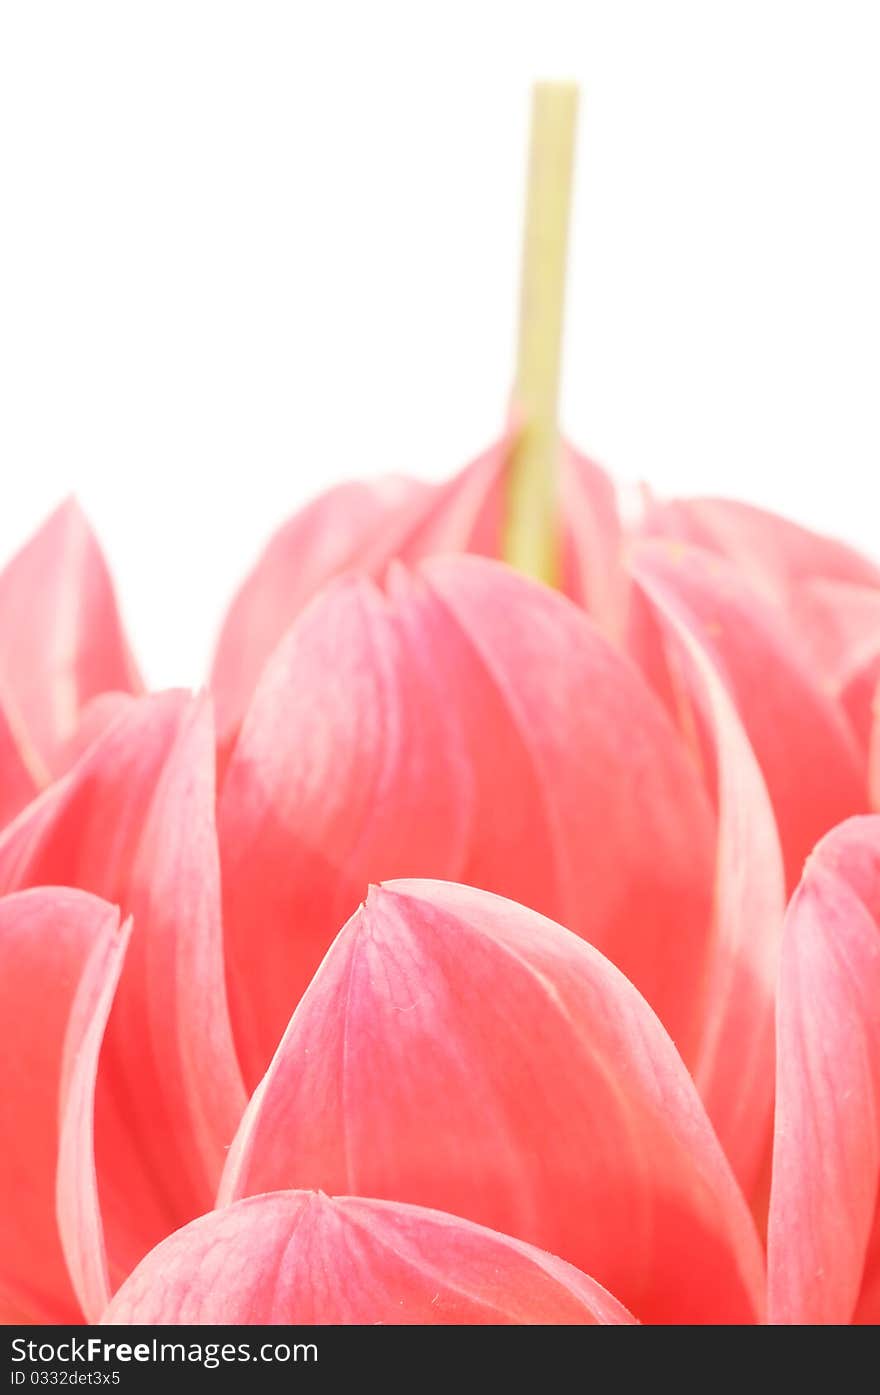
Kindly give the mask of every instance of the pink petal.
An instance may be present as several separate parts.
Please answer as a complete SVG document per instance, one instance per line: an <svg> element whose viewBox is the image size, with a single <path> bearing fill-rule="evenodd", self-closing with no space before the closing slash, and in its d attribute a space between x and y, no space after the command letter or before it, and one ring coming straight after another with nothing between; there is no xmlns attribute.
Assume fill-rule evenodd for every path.
<svg viewBox="0 0 880 1395"><path fill-rule="evenodd" d="M0 1153L0 1230L4 1236L0 1261L0 1319L5 1322L78 1322L80 1313L65 1264L55 1217L55 1189L60 1111L63 1115L62 1061L74 1060L94 1018L100 1031L100 1000L102 984L112 983L123 946L117 910L99 899L76 891L45 887L0 899L0 1020L6 1043L0 1085L0 1121L4 1143Z"/></svg>
<svg viewBox="0 0 880 1395"><path fill-rule="evenodd" d="M82 706L95 695L106 690L139 691L140 680L124 636L107 566L86 520L73 500L61 506L0 574L0 681L13 699L26 725L28 736L43 762L52 768L58 747L72 735Z"/></svg>
<svg viewBox="0 0 880 1395"><path fill-rule="evenodd" d="M233 738L266 661L300 610L329 581L347 570L358 569L369 547L381 547L385 538L395 538L408 527L415 508L420 510L435 490L409 479L391 478L371 482L343 484L319 496L280 528L233 600L223 626L214 661L211 683L217 707L217 722L221 745Z"/></svg>
<svg viewBox="0 0 880 1395"><path fill-rule="evenodd" d="M102 1320L110 1324L485 1324L614 1325L632 1323L631 1315L594 1281L549 1254L459 1218L423 1208L359 1198L331 1199L317 1192L280 1192L250 1199L198 1219L151 1252L119 1292Z"/></svg>
<svg viewBox="0 0 880 1395"><path fill-rule="evenodd" d="M785 601L799 584L816 576L871 587L880 586L880 569L848 545L805 528L784 517L740 501L715 498L684 498L651 507L646 520L644 532L692 543L729 558L752 583L777 600Z"/></svg>
<svg viewBox="0 0 880 1395"><path fill-rule="evenodd" d="M10 821L35 795L48 775L31 746L13 706L0 701L0 829Z"/></svg>
<svg viewBox="0 0 880 1395"><path fill-rule="evenodd" d="M839 701L847 716L861 749L865 752L868 761L869 791L871 808L876 810L880 802L878 786L876 779L876 765L872 760L872 750L875 739L876 696L880 677L880 651L846 678L838 693Z"/></svg>
<svg viewBox="0 0 880 1395"><path fill-rule="evenodd" d="M229 749L267 660L306 603L329 581L351 571L382 582L390 562L400 560L411 566L429 556L448 553L471 553L497 558L502 554L507 472L516 429L514 424L489 448L441 486L429 487L404 478L344 485L325 493L280 528L232 603L220 637L211 682L217 703L221 749ZM561 463L564 588L592 614L604 632L616 640L622 631L626 606L626 576L620 562L621 531L613 484L600 468L567 446Z"/></svg>
<svg viewBox="0 0 880 1395"><path fill-rule="evenodd" d="M70 738L58 750L55 762L55 775L65 774L106 731L122 716L133 711L138 699L130 693L105 692L90 700L83 708L76 726Z"/></svg>
<svg viewBox="0 0 880 1395"><path fill-rule="evenodd" d="M96 1088L96 1143L99 1190L109 1253L110 1282L115 1285L159 1238L211 1204L225 1153L245 1101L231 1036L225 1000L218 859L214 823L214 732L209 702L170 692L134 702L87 751L70 773L44 793L0 839L0 884L9 889L48 881L76 885L118 902L136 920L131 946L108 1027ZM85 1163L71 1154L71 1168L84 1176ZM83 1193L80 1210L87 1213L95 1198Z"/></svg>
<svg viewBox="0 0 880 1395"><path fill-rule="evenodd" d="M846 1323L852 1321L863 1285L869 1289L880 1273L880 1234L876 1226L880 1161L880 817L850 820L825 838L810 860L789 909L783 940L777 1026L777 1102L768 1250L770 1319L782 1323Z"/></svg>
<svg viewBox="0 0 880 1395"><path fill-rule="evenodd" d="M225 988L218 854L214 818L214 732L210 703L202 698L187 713L150 802L123 905L135 917L132 944L109 1024L97 1095L97 1155L108 1241L111 1282L115 1285L159 1238L212 1204L225 1157L246 1102L231 1034Z"/></svg>
<svg viewBox="0 0 880 1395"><path fill-rule="evenodd" d="M712 947L702 999L702 1022L697 1048L687 1061L710 1117L746 1195L752 1196L767 1159L772 1126L775 992L780 935L785 907L785 881L780 843L767 789L733 702L705 648L686 606L681 604L675 592L647 566L636 573L660 626L680 658L679 676L712 736L718 791L718 830Z"/></svg>
<svg viewBox="0 0 880 1395"><path fill-rule="evenodd" d="M256 1083L287 1020L338 927L354 910L370 882L407 874L456 879L512 897L558 919L602 948L632 977L679 1040L686 1040L697 1018L709 929L714 828L709 803L676 733L636 671L607 644L575 605L499 564L476 558L453 557L426 562L421 576L392 568L387 598L366 582L351 582L317 600L288 635L267 669L228 767L221 799L219 825L233 1009L246 1080Z"/></svg>
<svg viewBox="0 0 880 1395"><path fill-rule="evenodd" d="M682 544L648 543L635 548L635 559L641 574L650 574L675 601L727 685L766 782L772 800L784 854L788 884L796 882L806 856L818 838L838 821L867 807L867 793L856 743L837 704L821 688L775 606L764 600L724 558Z"/></svg>
<svg viewBox="0 0 880 1395"><path fill-rule="evenodd" d="M707 945L713 875L714 824L700 780L662 709L632 666L609 645L577 608L554 592L496 564L468 558L446 558L424 564L437 615L446 611L448 639L433 650L447 700L455 696L476 779L475 814L461 881L508 896L563 923L606 953L646 996L681 1048L688 1049L698 1014Z"/></svg>
<svg viewBox="0 0 880 1395"><path fill-rule="evenodd" d="M341 933L305 995L242 1122L221 1187L221 1201L284 1187L314 1188L405 1201L447 1210L549 1250L594 1276L640 1318L651 1321L749 1321L761 1312L762 1257L751 1217L685 1068L665 1031L632 985L597 951L550 921L503 899L451 884L400 882L376 889Z"/></svg>
<svg viewBox="0 0 880 1395"><path fill-rule="evenodd" d="M105 1308L111 1292L106 1255L104 1220L100 1204L95 1142L95 1102L97 1078L107 1024L130 939L132 925L129 919L122 928L117 952L105 963L107 956L87 968L71 1017L63 1058L60 1122L56 1179L56 1215L68 1271L85 1318L94 1320Z"/></svg>
<svg viewBox="0 0 880 1395"><path fill-rule="evenodd" d="M412 564L427 556L443 553L469 552L492 557L500 556L505 503L505 481L514 435L513 431L507 431L486 450L441 486L416 515L407 530L396 540L393 549L386 546L369 560L370 573L380 580L384 566L394 558Z"/></svg>
<svg viewBox="0 0 880 1395"><path fill-rule="evenodd" d="M615 488L609 476L596 464L567 445L561 472L561 508L565 526L562 589L588 612L602 631L614 642L621 641L625 629L628 601L628 577L622 562L622 533Z"/></svg>
<svg viewBox="0 0 880 1395"><path fill-rule="evenodd" d="M258 1081L295 1006L336 932L377 876L408 871L429 871L452 877L461 866L470 813L470 779L460 735L434 690L440 636L394 609L371 582L349 577L309 606L270 661L246 718L226 774L218 815L231 998L240 1055L248 1083Z"/></svg>
<svg viewBox="0 0 880 1395"><path fill-rule="evenodd" d="M880 653L880 589L819 578L804 581L794 592L791 603L794 623L810 649L819 675L830 691L837 692L852 676Z"/></svg>
<svg viewBox="0 0 880 1395"><path fill-rule="evenodd" d="M123 900L149 797L178 730L187 701L183 693L169 692L138 700L128 713L123 713L68 774L54 783L0 834L0 893L50 883L81 887L116 903Z"/></svg>

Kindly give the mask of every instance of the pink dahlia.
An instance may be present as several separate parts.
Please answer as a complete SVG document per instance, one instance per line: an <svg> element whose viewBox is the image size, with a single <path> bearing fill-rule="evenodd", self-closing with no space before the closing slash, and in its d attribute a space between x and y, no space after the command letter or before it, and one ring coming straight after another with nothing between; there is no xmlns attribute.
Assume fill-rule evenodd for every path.
<svg viewBox="0 0 880 1395"><path fill-rule="evenodd" d="M0 720L4 827L0 836L0 1029L3 1033L0 1310L7 1321L849 1322L880 1318L880 1236L875 1223L880 1165L880 819L868 813L875 744L871 711L854 696L875 677L880 646L880 575L861 557L782 519L716 499L650 506L636 529L623 530L609 479L573 452L565 454L565 571L556 591L498 561L508 439L444 487L356 485L329 493L282 528L231 605L206 693L142 692L98 546L74 504L62 508L0 575Z"/></svg>
<svg viewBox="0 0 880 1395"><path fill-rule="evenodd" d="M640 519L623 526L615 487L600 468L557 440L555 418L566 200L552 182L571 161L574 101L570 89L538 90L516 403L505 437L440 487L403 479L340 486L281 527L230 606L205 692L143 692L99 547L74 503L64 505L0 575L0 1222L0 1320L42 1323L845 1323L880 1321L880 815L880 738L874 696L880 674L880 570L846 547L750 506L717 499L644 500Z"/></svg>

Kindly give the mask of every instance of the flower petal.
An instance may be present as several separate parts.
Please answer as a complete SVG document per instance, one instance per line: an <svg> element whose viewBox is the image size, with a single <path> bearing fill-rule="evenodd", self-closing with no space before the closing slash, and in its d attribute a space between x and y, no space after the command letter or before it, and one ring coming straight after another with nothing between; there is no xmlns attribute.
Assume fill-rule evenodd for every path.
<svg viewBox="0 0 880 1395"><path fill-rule="evenodd" d="M98 898L67 889L41 888L0 899L0 1021L6 1042L0 1085L0 1130L4 1141L0 1154L0 1228L4 1237L0 1265L0 1318L5 1322L78 1322L80 1313L65 1264L55 1217L55 1188L62 1095L62 1059L74 1057L99 1006L102 985L111 985L123 947L117 909Z"/></svg>
<svg viewBox="0 0 880 1395"><path fill-rule="evenodd" d="M820 687L776 608L760 596L724 558L684 544L648 543L637 546L633 555L641 576L650 574L676 602L728 687L763 774L773 805L784 854L788 886L797 882L804 860L818 838L838 821L867 807L866 783L856 743L838 706Z"/></svg>
<svg viewBox="0 0 880 1395"><path fill-rule="evenodd" d="M342 574L353 572L382 583L389 564L395 559L411 566L432 555L468 552L494 558L502 556L506 475L517 427L513 423L490 447L441 486L430 486L402 478L347 484L328 491L296 515L276 533L231 605L219 640L211 681L217 704L220 745L224 752L230 747L266 663L297 615L319 590ZM613 484L599 467L566 446L562 459L561 482L565 526L563 578L564 589L590 612L604 632L616 640L622 632L626 602L626 576L620 562L620 527Z"/></svg>
<svg viewBox="0 0 880 1395"><path fill-rule="evenodd" d="M266 661L300 610L326 583L346 571L359 568L369 548L406 527L415 509L434 493L432 488L408 479L394 477L367 483L345 483L324 493L292 517L277 531L233 600L223 625L214 660L211 682L217 708L217 726L221 745L226 745L235 734Z"/></svg>
<svg viewBox="0 0 880 1395"><path fill-rule="evenodd" d="M169 693L135 701L94 743L67 776L46 791L0 838L0 883L8 889L48 882L76 885L118 902L135 920L134 933L107 1030L96 1086L96 1150L99 1190L108 1247L110 1281L114 1286L161 1236L203 1210L212 1202L224 1155L245 1101L226 1009L218 862L214 817L214 732L209 702ZM86 1165L71 1153L70 1166L81 1171Z"/></svg>
<svg viewBox="0 0 880 1395"><path fill-rule="evenodd" d="M795 592L792 601L795 623L811 652L819 675L830 691L837 693L851 677L880 653L880 589L820 578L805 581Z"/></svg>
<svg viewBox="0 0 880 1395"><path fill-rule="evenodd" d="M101 961L87 970L73 1010L64 1053L56 1186L56 1216L68 1270L85 1318L95 1318L103 1311L111 1293L107 1262L104 1219L100 1203L95 1141L95 1101L99 1064L108 1018L112 1007L131 934L131 920L122 925L119 948L107 965Z"/></svg>
<svg viewBox="0 0 880 1395"><path fill-rule="evenodd" d="M45 770L32 748L13 707L0 700L0 830L36 795L47 776Z"/></svg>
<svg viewBox="0 0 880 1395"><path fill-rule="evenodd" d="M612 1325L632 1323L632 1317L599 1285L569 1265L530 1246L456 1217L417 1207L359 1198L331 1199L319 1193L281 1192L245 1200L195 1221L150 1253L116 1296L103 1319L104 1323L189 1324L495 1324Z"/></svg>
<svg viewBox="0 0 880 1395"><path fill-rule="evenodd" d="M706 795L679 738L641 677L570 601L496 563L469 558L436 558L423 565L433 606L448 617L446 646L433 650L445 693L456 699L476 778L475 812L461 881L508 896L561 922L608 955L648 999L683 1051L689 1049L697 1015L708 942L713 874L714 822Z"/></svg>
<svg viewBox="0 0 880 1395"><path fill-rule="evenodd" d="M497 563L472 557L433 558L415 575L396 565L389 573L387 598L368 582L353 580L316 600L275 653L246 719L223 781L219 825L232 1004L247 1083L256 1084L295 1005L340 924L353 912L370 882L408 874L456 879L512 897L558 919L602 948L634 979L683 1046L697 1018L710 919L714 825L708 800L678 735L639 675L568 600Z"/></svg>
<svg viewBox="0 0 880 1395"><path fill-rule="evenodd" d="M820 577L872 587L880 586L880 570L856 550L832 538L811 531L782 516L741 501L706 497L676 499L651 507L643 529L648 535L660 535L697 545L727 557L764 593L784 602L799 585L810 578Z"/></svg>
<svg viewBox="0 0 880 1395"><path fill-rule="evenodd" d="M303 999L242 1122L221 1186L220 1201L290 1186L395 1199L447 1210L559 1254L614 1292L638 1318L651 1321L747 1321L761 1312L762 1257L751 1217L687 1073L670 1039L637 991L603 956L568 931L513 903L470 888L439 883L399 882L375 889L336 941Z"/></svg>
<svg viewBox="0 0 880 1395"><path fill-rule="evenodd" d="M752 1196L767 1158L772 1128L775 990L781 929L785 908L785 882L781 846L767 789L733 702L703 644L688 609L648 565L642 573L636 565L635 573L668 642L674 645L681 662L677 672L712 736L717 777L718 829L712 947L702 999L702 1019L698 1044L688 1063L706 1108L746 1195Z"/></svg>
<svg viewBox="0 0 880 1395"><path fill-rule="evenodd" d="M877 765L874 758L876 713L878 709L876 701L878 685L880 681L880 651L847 677L837 694L861 748L866 754L868 765L869 796L871 808L875 811L880 803L880 786L877 781Z"/></svg>
<svg viewBox="0 0 880 1395"><path fill-rule="evenodd" d="M628 577L622 562L622 530L614 484L610 478L597 464L566 445L560 475L561 508L564 526L562 590L589 613L602 632L615 643L621 640L625 631L628 597Z"/></svg>
<svg viewBox="0 0 880 1395"><path fill-rule="evenodd" d="M228 1148L246 1102L229 1022L224 971L219 871L214 815L214 732L210 702L203 697L188 709L151 799L122 905L135 918L132 943L109 1024L97 1095L97 1151L112 1284L116 1285L157 1239L211 1205Z"/></svg>
<svg viewBox="0 0 880 1395"><path fill-rule="evenodd" d="M45 790L0 836L0 893L42 884L76 885L116 903L123 900L149 797L175 737L187 701L184 693L168 692L139 700L109 727L100 741L91 747L69 773Z"/></svg>
<svg viewBox="0 0 880 1395"><path fill-rule="evenodd" d="M77 725L68 741L59 748L55 763L55 775L65 774L105 732L109 730L120 716L133 711L139 699L130 693L114 692L105 692L90 700L83 708Z"/></svg>
<svg viewBox="0 0 880 1395"><path fill-rule="evenodd" d="M782 1323L848 1323L854 1318L863 1284L868 1288L880 1277L880 1231L876 1224L880 1167L880 817L849 820L826 837L813 854L789 908L783 940L777 1026L777 1104L768 1247L770 1319Z"/></svg>
<svg viewBox="0 0 880 1395"><path fill-rule="evenodd" d="M425 622L421 629L410 626L370 581L351 577L336 584L307 609L270 661L236 743L224 781L218 815L231 1002L244 1077L252 1086L260 1077L296 1004L337 930L376 877L416 871L451 876L461 867L471 805L469 779L460 737L434 687L443 680L435 650L440 641Z"/></svg>
<svg viewBox="0 0 880 1395"><path fill-rule="evenodd" d="M107 567L96 540L75 501L63 504L0 573L0 681L13 699L25 723L28 736L42 761L52 769L58 747L71 736L84 703L97 694L106 690L140 691L140 680L125 639Z"/></svg>
<svg viewBox="0 0 880 1395"><path fill-rule="evenodd" d="M469 552L492 557L500 556L504 515L504 486L514 435L509 429L487 449L441 486L419 511L391 548L386 544L381 553L369 559L370 574L381 580L382 570L390 560L397 559L410 565L432 554Z"/></svg>

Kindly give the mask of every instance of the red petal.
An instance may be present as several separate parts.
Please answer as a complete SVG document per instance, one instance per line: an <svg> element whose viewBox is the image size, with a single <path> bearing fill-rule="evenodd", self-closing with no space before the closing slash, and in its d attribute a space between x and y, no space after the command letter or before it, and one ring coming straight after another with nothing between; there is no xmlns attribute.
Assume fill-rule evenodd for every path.
<svg viewBox="0 0 880 1395"><path fill-rule="evenodd" d="M874 1232L880 1174L880 818L851 819L824 839L810 860L788 912L783 942L777 1026L777 1103L768 1249L770 1320L785 1323L845 1323L852 1320L863 1284L869 1287L880 1269L880 1233Z"/></svg>
<svg viewBox="0 0 880 1395"><path fill-rule="evenodd" d="M652 576L672 596L727 685L764 776L772 800L783 849L789 886L796 882L807 854L820 836L841 819L866 809L867 794L856 744L836 703L821 689L776 609L758 595L728 561L699 549L677 544L649 543L638 546L635 555L640 574Z"/></svg>
<svg viewBox="0 0 880 1395"><path fill-rule="evenodd" d="M209 704L172 693L138 700L95 742L68 775L48 790L0 839L0 881L7 888L49 882L74 884L118 902L136 920L132 943L108 1028L97 1084L97 1166L112 1282L116 1283L159 1238L211 1204L225 1152L245 1103L225 1003L218 860L214 822L213 727ZM82 1172L82 1158L70 1163Z"/></svg>
<svg viewBox="0 0 880 1395"><path fill-rule="evenodd" d="M0 574L0 676L24 720L29 738L42 760L52 768L58 747L72 735L82 706L93 696L107 690L139 691L140 681L124 636L107 567L90 527L74 501L61 506Z"/></svg>
<svg viewBox="0 0 880 1395"><path fill-rule="evenodd" d="M352 582L317 600L279 648L260 685L225 777L219 820L233 1007L246 1078L254 1084L337 928L359 903L369 882L407 874L454 878L510 896L558 919L611 954L648 997L678 1039L686 1040L697 1016L711 909L713 822L707 798L674 730L639 676L567 600L494 562L461 557L431 560L420 577L392 570L388 600L365 582Z"/></svg>
<svg viewBox="0 0 880 1395"><path fill-rule="evenodd" d="M376 889L340 935L308 990L243 1120L221 1188L222 1200L290 1186L397 1199L447 1210L562 1255L618 1295L636 1316L651 1321L749 1321L761 1310L762 1258L752 1220L686 1070L667 1035L640 995L603 956L561 927L502 898L449 884L402 882Z"/></svg>
<svg viewBox="0 0 880 1395"><path fill-rule="evenodd" d="M631 1315L594 1281L549 1254L456 1217L417 1207L359 1198L331 1199L319 1193L282 1192L250 1199L195 1221L151 1252L117 1295L103 1319L104 1323L189 1324L497 1324L610 1325L632 1323Z"/></svg>
<svg viewBox="0 0 880 1395"><path fill-rule="evenodd" d="M65 889L39 889L0 899L0 1021L6 1042L0 1085L0 1129L4 1142L0 1154L0 1229L4 1235L0 1268L0 1316L4 1322L78 1322L80 1313L65 1264L55 1217L55 1191L62 1089L62 1059L71 1066L94 1019L100 1029L101 985L112 984L123 944L118 932L119 911L97 898Z"/></svg>

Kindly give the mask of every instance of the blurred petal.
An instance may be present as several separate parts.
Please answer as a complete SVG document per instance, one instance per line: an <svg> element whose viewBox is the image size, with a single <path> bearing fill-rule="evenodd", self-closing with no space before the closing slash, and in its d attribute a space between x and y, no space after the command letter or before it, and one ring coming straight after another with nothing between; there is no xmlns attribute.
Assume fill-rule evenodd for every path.
<svg viewBox="0 0 880 1395"><path fill-rule="evenodd" d="M880 652L880 589L818 578L808 580L797 589L792 602L796 625L809 647L821 679L835 695L849 678Z"/></svg>
<svg viewBox="0 0 880 1395"><path fill-rule="evenodd" d="M95 695L106 690L139 691L140 680L125 639L108 570L96 540L75 501L64 503L0 573L0 682L11 695L26 725L27 734L43 762L52 769L58 747L72 735L82 706Z"/></svg>
<svg viewBox="0 0 880 1395"><path fill-rule="evenodd" d="M104 1323L189 1324L243 1323L248 1324L627 1324L634 1320L606 1291L577 1270L544 1252L461 1219L422 1208L358 1198L331 1199L316 1192L280 1192L243 1201L191 1223L148 1255L117 1295L103 1319Z"/></svg>
<svg viewBox="0 0 880 1395"><path fill-rule="evenodd" d="M302 608L329 582L350 571L382 583L390 562L397 560L411 566L432 555L467 552L497 559L502 554L506 474L516 430L513 424L489 448L442 485L432 487L404 477L341 485L325 493L298 513L277 532L231 604L218 644L211 681L217 704L220 744L224 753L232 743L265 664ZM564 588L590 612L608 637L617 638L622 630L626 604L626 577L620 563L620 527L613 484L599 467L566 446L561 475L565 525Z"/></svg>
<svg viewBox="0 0 880 1395"><path fill-rule="evenodd" d="M880 1242L876 1222L880 1168L880 817L850 820L825 838L810 860L788 911L783 941L777 1026L777 1103L768 1249L770 1321L785 1323L846 1323L852 1321L863 1285L869 1290L878 1277Z"/></svg>
<svg viewBox="0 0 880 1395"><path fill-rule="evenodd" d="M227 1147L245 1102L226 1007L214 808L213 726L209 702L168 693L138 700L119 716L65 777L49 789L0 838L0 884L7 889L49 882L80 886L119 903L136 920L131 945L108 1026L96 1089L96 1145L99 1191L108 1245L110 1282L115 1285L157 1239L210 1205ZM71 1155L72 1168L85 1166Z"/></svg>
<svg viewBox="0 0 880 1395"><path fill-rule="evenodd" d="M645 993L678 1040L685 1042L698 1017L710 918L714 827L708 800L676 732L636 671L607 644L575 605L495 562L451 556L426 562L421 575L392 568L386 597L369 583L351 580L317 600L292 629L267 669L228 766L221 799L219 825L231 991L237 1037L248 1084L257 1082L295 1005L339 926L355 909L370 882L408 874L456 879L513 897L563 922L610 954Z"/></svg>
<svg viewBox="0 0 880 1395"><path fill-rule="evenodd" d="M429 555L468 552L493 557L499 557L502 541L505 473L509 463L513 433L508 431L437 490L397 542L393 550L387 549L371 561L371 574L381 579L382 569L393 558L412 564Z"/></svg>
<svg viewBox="0 0 880 1395"><path fill-rule="evenodd" d="M359 568L369 548L386 546L408 523L415 507L421 506L436 491L413 480L394 477L375 481L345 483L325 492L280 527L233 600L225 620L214 660L211 685L216 700L218 732L222 745L228 742L237 729L266 661L300 610L327 582L346 571Z"/></svg>
<svg viewBox="0 0 880 1395"><path fill-rule="evenodd" d="M63 1115L62 1063L75 1060L94 1019L99 1033L102 986L112 986L122 948L118 910L97 898L66 889L42 888L0 899L0 1023L5 1040L0 1087L0 1131L4 1140L0 1155L0 1230L4 1236L0 1264L0 1320L7 1322L76 1322L81 1316L64 1260L55 1215L56 1170L59 1142L59 1114Z"/></svg>
<svg viewBox="0 0 880 1395"><path fill-rule="evenodd" d="M0 700L0 829L8 823L36 794L47 777L47 773L32 748L13 707Z"/></svg>
<svg viewBox="0 0 880 1395"><path fill-rule="evenodd" d="M447 1210L559 1254L614 1292L638 1318L651 1321L749 1321L762 1312L762 1257L751 1217L691 1081L671 1041L641 996L604 957L563 928L515 904L473 889L438 883L398 882L375 890L341 933L305 995L248 1110L229 1157L220 1200L292 1186L400 1200Z"/></svg>
<svg viewBox="0 0 880 1395"><path fill-rule="evenodd" d="M588 612L605 635L614 642L621 640L625 628L628 598L628 582L621 555L622 533L615 488L611 479L600 467L570 446L566 446L560 475L561 507L565 525L562 589Z"/></svg>
<svg viewBox="0 0 880 1395"><path fill-rule="evenodd" d="M816 576L871 587L880 586L880 569L852 548L832 538L817 534L786 518L741 501L700 497L678 499L650 507L643 531L691 543L728 557L752 583L777 600L786 601L799 584Z"/></svg>
<svg viewBox="0 0 880 1395"><path fill-rule="evenodd" d="M876 779L877 767L872 755L875 744L875 728L877 708L877 690L880 683L880 652L868 659L866 663L848 676L839 690L839 699L862 750L866 755L868 763L869 795L871 808L875 810L880 806L880 789Z"/></svg>
<svg viewBox="0 0 880 1395"><path fill-rule="evenodd" d="M106 731L122 716L134 712L138 698L129 693L109 692L100 694L88 702L83 708L76 726L70 738L59 748L55 763L55 775L65 774Z"/></svg>
<svg viewBox="0 0 880 1395"><path fill-rule="evenodd" d="M856 743L836 703L820 687L777 611L722 557L680 544L646 543L635 548L635 566L663 586L665 595L675 597L679 610L727 685L762 771L772 801L783 850L789 887L797 882L804 860L818 838L838 821L867 807L867 792Z"/></svg>

